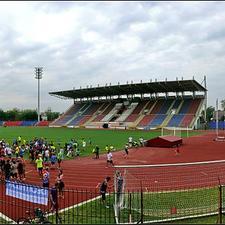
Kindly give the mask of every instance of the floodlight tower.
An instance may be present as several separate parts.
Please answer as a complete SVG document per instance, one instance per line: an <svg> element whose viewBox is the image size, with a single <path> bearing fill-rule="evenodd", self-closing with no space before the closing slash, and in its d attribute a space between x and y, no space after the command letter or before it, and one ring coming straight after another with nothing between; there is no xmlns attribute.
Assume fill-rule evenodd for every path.
<svg viewBox="0 0 225 225"><path fill-rule="evenodd" d="M35 79L39 80L38 81L38 113L37 111L38 115L38 122L40 122L40 80L42 79L43 67L35 67Z"/></svg>

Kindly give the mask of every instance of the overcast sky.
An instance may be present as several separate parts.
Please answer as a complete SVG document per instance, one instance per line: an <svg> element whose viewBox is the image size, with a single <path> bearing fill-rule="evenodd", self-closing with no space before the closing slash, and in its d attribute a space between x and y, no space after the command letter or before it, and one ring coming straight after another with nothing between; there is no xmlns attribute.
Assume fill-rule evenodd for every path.
<svg viewBox="0 0 225 225"><path fill-rule="evenodd" d="M43 111L50 107L54 111L64 112L72 104L72 100L62 100L49 95L50 91L66 90L88 85L96 86L111 82L113 84L131 82L147 82L151 79L166 80L174 80L178 78L190 79L194 77L200 84L206 74L207 81L209 105L215 106L215 100L218 96L219 100L225 99L225 2L93 2L6 2L0 1L0 8L0 108L7 110L16 107L22 109L37 109L37 82L34 78L34 67L39 66L44 67L43 79L41 81L41 110Z"/></svg>

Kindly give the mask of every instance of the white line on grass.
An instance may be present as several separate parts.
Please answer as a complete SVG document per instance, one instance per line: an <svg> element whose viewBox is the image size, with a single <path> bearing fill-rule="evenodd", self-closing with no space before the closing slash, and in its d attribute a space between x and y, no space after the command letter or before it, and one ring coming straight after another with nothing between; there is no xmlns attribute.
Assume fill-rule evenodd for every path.
<svg viewBox="0 0 225 225"><path fill-rule="evenodd" d="M91 202L101 198L101 195L100 195L96 197L85 201L79 203L63 209L59 210L58 213L61 213L68 210L79 207L80 206ZM51 213L47 214L47 216L50 216L56 214L54 213ZM110 195L108 193L105 195Z"/></svg>

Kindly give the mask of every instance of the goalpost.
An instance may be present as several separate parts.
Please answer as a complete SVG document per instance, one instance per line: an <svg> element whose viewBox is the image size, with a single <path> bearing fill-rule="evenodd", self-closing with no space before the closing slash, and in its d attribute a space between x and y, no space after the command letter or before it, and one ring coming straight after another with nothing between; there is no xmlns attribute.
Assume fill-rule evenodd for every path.
<svg viewBox="0 0 225 225"><path fill-rule="evenodd" d="M162 127L161 130L161 136L174 136L183 137L181 136L185 137L189 137L189 130L191 130L187 127L185 128L177 127Z"/></svg>
<svg viewBox="0 0 225 225"><path fill-rule="evenodd" d="M141 221L144 223L150 223L192 218L218 214L218 177L225 182L225 160L219 160L213 161L187 163L162 164L152 165L125 165L115 166L116 174L119 169L123 176L123 186L122 191L118 194L116 175L114 180L115 184L115 197L114 206L116 221L119 224L137 223ZM223 204L225 203L225 199L223 199Z"/></svg>

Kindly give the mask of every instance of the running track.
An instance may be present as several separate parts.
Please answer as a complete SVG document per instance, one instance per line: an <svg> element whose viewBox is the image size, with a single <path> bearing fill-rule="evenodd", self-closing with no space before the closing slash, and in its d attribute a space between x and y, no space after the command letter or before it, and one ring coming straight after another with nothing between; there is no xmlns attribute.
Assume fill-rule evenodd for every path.
<svg viewBox="0 0 225 225"><path fill-rule="evenodd" d="M127 188L131 190L137 190L140 186L140 178L142 181L142 185L148 190L170 190L188 188L194 188L217 185L219 176L221 183L225 183L225 163L217 163L208 165L161 167L157 167L145 169L128 170L127 181ZM129 153L129 157L125 160L123 151L113 153L114 164L119 165L156 164L183 163L220 160L225 160L225 142L214 142L215 132L204 133L203 135L188 138L183 140L184 144L180 149L180 155L175 155L174 149L168 148L144 148L130 149ZM88 190L86 195L70 196L66 195L60 207L64 208L94 197L98 195L96 188L96 185L100 182L107 176L111 176L113 181L114 168L106 168L106 155L104 154L97 160L90 157L64 161L62 165L66 189ZM26 161L26 183L41 185L41 179L39 178L34 165ZM15 210L0 204L0 210L9 217L14 219L25 213L22 208ZM24 202L7 196L3 200L10 202L17 201L16 205L20 204L24 206ZM51 178L50 181L52 185L55 181L57 169L51 169L50 173ZM4 195L4 190L1 184L1 191ZM111 185L114 183L111 180ZM31 203L25 203L28 205Z"/></svg>

